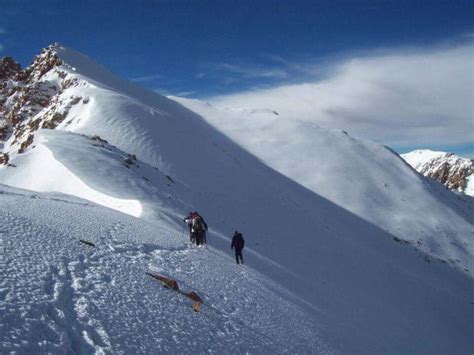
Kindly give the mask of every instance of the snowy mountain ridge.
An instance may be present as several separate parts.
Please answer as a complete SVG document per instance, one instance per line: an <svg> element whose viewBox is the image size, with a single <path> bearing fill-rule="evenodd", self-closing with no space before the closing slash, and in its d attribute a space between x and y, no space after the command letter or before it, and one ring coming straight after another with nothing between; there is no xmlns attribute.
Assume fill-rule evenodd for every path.
<svg viewBox="0 0 474 355"><path fill-rule="evenodd" d="M327 129L305 122L272 114L271 108L256 111L246 108L227 106L183 98L173 98L190 109L200 114L220 131L226 134L268 165L308 189L346 209L363 219L375 224L397 238L408 242L432 255L443 238L451 239L455 234L461 238L465 246L469 245L473 234L472 225L474 218L472 201L469 197L455 196L412 170L400 156L388 148L371 142L355 139L345 132ZM467 222L464 232L456 231L456 219L461 225ZM430 210L431 220L425 220L419 212Z"/></svg>
<svg viewBox="0 0 474 355"><path fill-rule="evenodd" d="M473 160L457 156L451 153L427 150L415 150L401 155L414 169L425 176L432 178L443 184L449 189L464 193L474 197L474 167Z"/></svg>
<svg viewBox="0 0 474 355"><path fill-rule="evenodd" d="M1 285L0 306L11 310L3 321L6 337L2 351L30 351L125 352L222 352L232 341L231 352L254 352L355 353L405 351L423 353L464 352L472 348L473 313L470 292L474 267L474 209L471 199L456 196L413 171L397 155L384 147L352 138L346 134L292 121L270 110L239 109L232 113L200 102L166 98L123 81L78 52L54 44L43 52L26 80L18 73L2 79L3 157L9 157L6 165L0 165L0 183L16 187L0 186L0 215L6 226L0 233L9 257L1 271L6 277ZM164 271L203 295L206 307L195 324L181 301L161 290L144 274L148 270ZM197 209L211 226L206 249L189 248L182 216ZM228 253L233 230L241 230L246 238L245 267L241 273ZM126 343L115 325L129 324L140 336L140 342ZM96 243L96 250L70 246L85 237ZM29 286L21 275L36 271L42 276ZM195 337L203 333L213 334L212 341L195 342ZM21 343L39 328L43 329L35 342ZM306 315L301 326L287 333L301 313ZM161 337L146 329L148 322L161 329ZM275 349L267 339L283 339ZM106 290L104 298L96 298L96 290ZM118 303L118 313L105 305ZM43 246L50 249L45 262ZM123 261L124 273L116 273ZM24 318L15 317L23 308ZM164 316L157 316L157 304Z"/></svg>

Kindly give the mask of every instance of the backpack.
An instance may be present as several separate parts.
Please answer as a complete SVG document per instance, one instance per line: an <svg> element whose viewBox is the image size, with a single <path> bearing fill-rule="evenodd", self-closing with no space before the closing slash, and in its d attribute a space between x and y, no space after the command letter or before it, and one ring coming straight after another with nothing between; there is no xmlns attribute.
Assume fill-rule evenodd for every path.
<svg viewBox="0 0 474 355"><path fill-rule="evenodd" d="M204 228L203 225L201 218L197 217L193 219L192 224L192 228L194 232L199 232L203 231Z"/></svg>
<svg viewBox="0 0 474 355"><path fill-rule="evenodd" d="M243 236L240 232L236 232L238 233L235 233L234 238L233 237L234 244L236 248L240 248L242 247L244 242L243 237Z"/></svg>

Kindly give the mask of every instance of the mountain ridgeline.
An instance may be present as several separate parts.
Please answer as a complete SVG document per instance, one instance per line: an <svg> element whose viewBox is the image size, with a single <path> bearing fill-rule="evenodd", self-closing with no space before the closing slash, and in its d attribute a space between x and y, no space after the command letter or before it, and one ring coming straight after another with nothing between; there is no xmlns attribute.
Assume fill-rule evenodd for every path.
<svg viewBox="0 0 474 355"><path fill-rule="evenodd" d="M183 352L223 352L227 345L230 352L363 353L402 352L431 353L463 353L473 350L474 313L471 294L474 271L474 205L471 197L451 193L439 184L415 172L402 158L386 147L353 138L344 132L329 130L276 114L272 108L224 108L196 100L160 96L119 78L83 54L56 44L45 48L25 70L7 56L0 64L0 217L9 223L5 236L14 259L16 267L30 270L30 261L45 273L28 287L25 298L5 297L11 311L29 305L33 314L47 314L42 324L46 328L50 317L58 342L45 348L64 351ZM194 321L182 312L184 323L168 315L160 320L162 339L146 331L141 319L152 322L157 308L178 310L183 301L152 287L145 268L162 270L205 296L203 310ZM181 219L191 211L199 211L209 225L208 246L196 250L186 244L189 239ZM25 320L9 313L4 350L40 351L36 344L22 345L16 335ZM245 269L239 269L230 253L230 239L236 229L245 235ZM140 344L124 342L116 324L126 324L139 331ZM96 246L85 249L67 246L74 238L86 238ZM43 304L32 295L51 296L59 312L51 312L49 301ZM112 316L100 308L112 300L121 309ZM192 337L207 330L215 341L199 343ZM33 250L20 247L36 236L41 246ZM50 266L38 252L47 244ZM20 273L1 282L22 283ZM107 290L102 297L92 298L94 289ZM54 316L64 314L69 324ZM124 270L121 282L117 264ZM141 300L135 286L140 284ZM279 339L276 346L268 339Z"/></svg>

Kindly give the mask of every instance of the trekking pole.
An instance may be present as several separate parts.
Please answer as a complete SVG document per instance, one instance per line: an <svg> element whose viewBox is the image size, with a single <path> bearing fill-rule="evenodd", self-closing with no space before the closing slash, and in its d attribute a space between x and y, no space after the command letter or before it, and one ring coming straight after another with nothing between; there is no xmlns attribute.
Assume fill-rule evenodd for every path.
<svg viewBox="0 0 474 355"><path fill-rule="evenodd" d="M182 234L181 232L182 240L184 238L185 234L186 221L185 223L183 220L183 225Z"/></svg>

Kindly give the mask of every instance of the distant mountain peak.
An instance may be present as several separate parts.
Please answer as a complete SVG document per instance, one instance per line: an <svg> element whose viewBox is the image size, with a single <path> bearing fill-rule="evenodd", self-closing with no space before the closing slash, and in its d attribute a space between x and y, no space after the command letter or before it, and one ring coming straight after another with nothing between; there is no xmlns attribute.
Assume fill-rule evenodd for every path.
<svg viewBox="0 0 474 355"><path fill-rule="evenodd" d="M465 193L474 197L474 160L461 157L449 152L434 151L426 149L419 149L403 155L402 156L414 169L423 175L434 179L445 185L448 189Z"/></svg>

